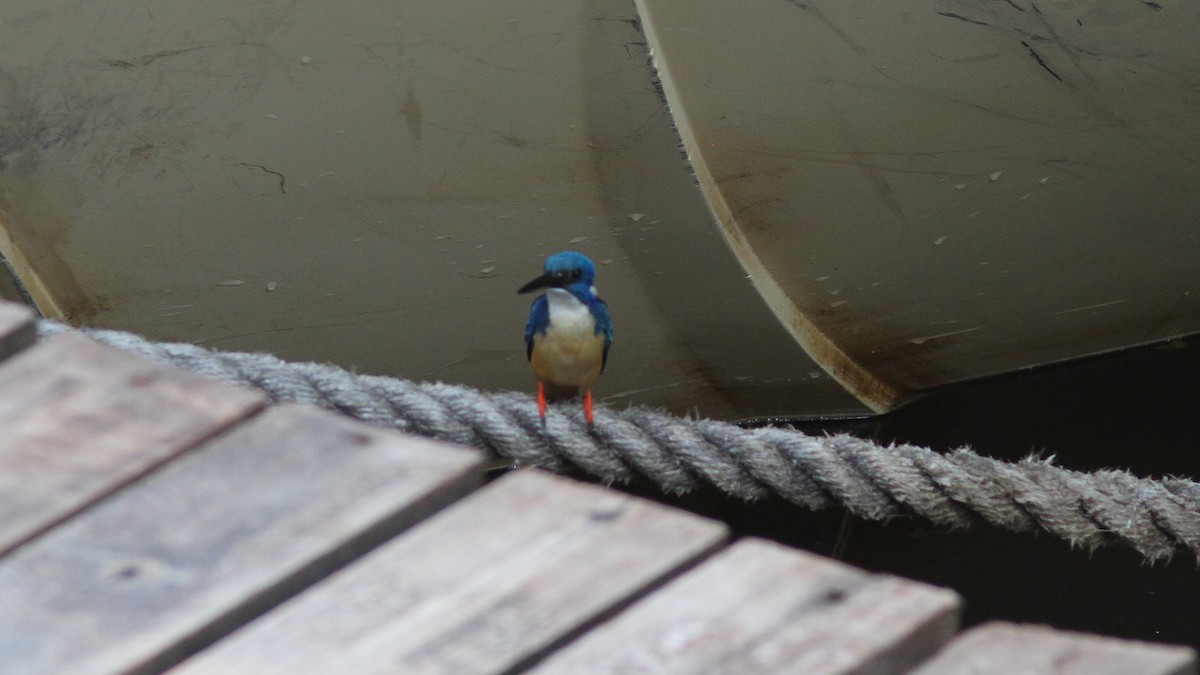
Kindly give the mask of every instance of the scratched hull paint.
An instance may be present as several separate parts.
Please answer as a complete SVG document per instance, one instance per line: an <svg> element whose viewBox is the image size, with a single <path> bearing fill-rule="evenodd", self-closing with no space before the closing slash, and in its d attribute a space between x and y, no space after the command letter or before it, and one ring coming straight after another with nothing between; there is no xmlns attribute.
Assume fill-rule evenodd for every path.
<svg viewBox="0 0 1200 675"><path fill-rule="evenodd" d="M731 247L782 324L860 398L878 410L940 385L1188 334L1200 328L1200 110L1200 5L1184 2L1065 1L1044 4L1027 0L987 3L952 0L853 3L750 0L731 12L725 2L637 0L668 100L699 182Z"/></svg>
<svg viewBox="0 0 1200 675"><path fill-rule="evenodd" d="M793 2L774 0L612 3L599 0L504 2L237 3L228 1L137 10L117 1L13 0L0 7L0 249L47 315L226 349L271 351L289 359L330 361L365 372L462 382L490 389L533 389L520 334L528 302L513 293L551 251L575 247L595 259L620 332L596 395L616 405L638 402L719 417L879 411L929 389L974 377L1200 331L1198 300L1200 137L1200 9L1186 3L1057 2Z"/></svg>

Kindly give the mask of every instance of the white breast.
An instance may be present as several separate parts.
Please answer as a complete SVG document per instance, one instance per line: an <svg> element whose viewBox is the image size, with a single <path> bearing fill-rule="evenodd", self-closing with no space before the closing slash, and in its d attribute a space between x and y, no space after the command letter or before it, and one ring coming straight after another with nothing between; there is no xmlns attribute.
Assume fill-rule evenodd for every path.
<svg viewBox="0 0 1200 675"><path fill-rule="evenodd" d="M587 305L566 290L555 288L547 290L548 307L550 324L548 332L553 332L556 337L570 340L575 339L580 340L593 338L595 331L595 320Z"/></svg>

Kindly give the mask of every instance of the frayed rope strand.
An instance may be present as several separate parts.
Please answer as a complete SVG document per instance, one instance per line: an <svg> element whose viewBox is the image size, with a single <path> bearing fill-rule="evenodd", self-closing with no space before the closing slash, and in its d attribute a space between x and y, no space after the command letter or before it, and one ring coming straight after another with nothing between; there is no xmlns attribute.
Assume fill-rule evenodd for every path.
<svg viewBox="0 0 1200 675"><path fill-rule="evenodd" d="M716 421L683 419L638 406L622 410L597 407L595 432L590 434L576 406L551 407L544 428L532 396L511 392L487 393L463 386L354 374L328 364L286 362L266 354L212 351L192 344L155 342L121 331L84 329L97 342L220 380L260 388L276 401L308 403L377 425L480 449L518 462L560 472L582 471L606 483L644 478L676 494L705 484L746 500L774 494L811 510L841 505L863 519L884 520L900 516L919 516L945 527L962 527L981 521L1012 531L1046 531L1085 549L1113 543L1129 545L1151 561L1168 558L1179 548L1189 549L1200 561L1200 484L1184 479L1150 480L1121 471L1076 472L1033 457L1013 463L986 458L964 448L943 454L912 445L882 446L846 435L816 437L781 428L746 429ZM40 338L74 329L51 321L40 321Z"/></svg>

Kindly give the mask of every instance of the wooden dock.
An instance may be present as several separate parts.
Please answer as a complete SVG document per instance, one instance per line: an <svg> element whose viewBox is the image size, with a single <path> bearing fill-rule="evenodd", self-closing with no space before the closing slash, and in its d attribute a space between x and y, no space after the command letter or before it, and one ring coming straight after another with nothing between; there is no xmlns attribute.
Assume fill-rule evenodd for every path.
<svg viewBox="0 0 1200 675"><path fill-rule="evenodd" d="M857 569L773 543L751 539L732 540L725 525L622 493L528 469L485 483L481 457L470 451L359 424L325 412L298 406L269 406L264 396L105 348L78 334L62 334L34 345L31 317L17 306L0 307L0 584L0 673L578 673L887 673L1196 673L1193 650L993 623L959 634L960 599L951 591Z"/></svg>

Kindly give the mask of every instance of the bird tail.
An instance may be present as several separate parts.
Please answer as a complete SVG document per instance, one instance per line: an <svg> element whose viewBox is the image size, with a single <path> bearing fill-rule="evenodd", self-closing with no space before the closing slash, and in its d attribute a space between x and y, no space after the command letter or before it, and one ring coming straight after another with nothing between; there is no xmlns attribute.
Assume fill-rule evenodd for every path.
<svg viewBox="0 0 1200 675"><path fill-rule="evenodd" d="M566 386L547 382L543 384L546 400L552 403L567 400L578 397L579 393L579 387L575 386Z"/></svg>

